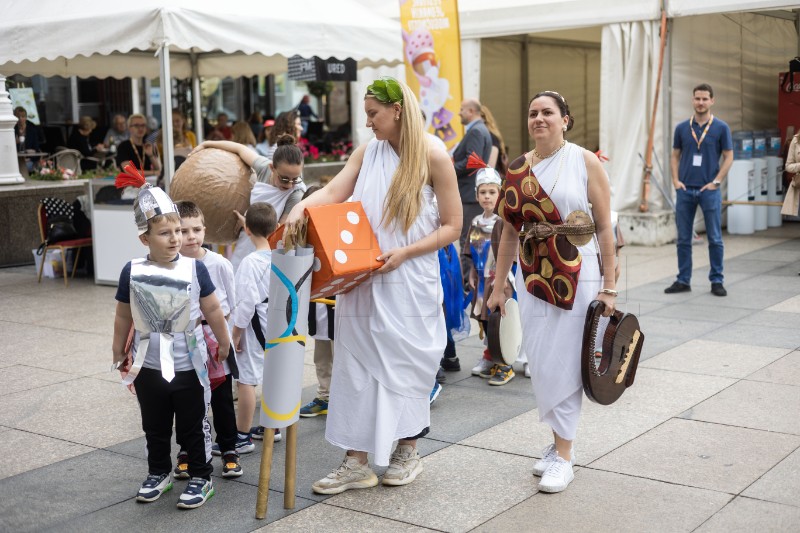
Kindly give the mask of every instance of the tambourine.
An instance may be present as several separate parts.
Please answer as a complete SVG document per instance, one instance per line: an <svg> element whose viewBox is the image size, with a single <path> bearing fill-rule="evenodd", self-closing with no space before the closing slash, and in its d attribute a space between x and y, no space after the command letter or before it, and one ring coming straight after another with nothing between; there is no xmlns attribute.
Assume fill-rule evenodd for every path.
<svg viewBox="0 0 800 533"><path fill-rule="evenodd" d="M488 349L494 363L501 365L511 365L516 361L521 349L522 339L522 331L519 307L516 300L510 298L505 301L505 317L498 310L489 314L487 322Z"/></svg>
<svg viewBox="0 0 800 533"><path fill-rule="evenodd" d="M596 300L590 303L587 313L584 329L581 357L581 368L584 391L590 400L603 405L608 405L614 402L633 384L644 340L637 317L632 314L615 311L609 318L609 323L606 329L602 343L602 355L598 363L595 350L598 322L606 306L601 302Z"/></svg>

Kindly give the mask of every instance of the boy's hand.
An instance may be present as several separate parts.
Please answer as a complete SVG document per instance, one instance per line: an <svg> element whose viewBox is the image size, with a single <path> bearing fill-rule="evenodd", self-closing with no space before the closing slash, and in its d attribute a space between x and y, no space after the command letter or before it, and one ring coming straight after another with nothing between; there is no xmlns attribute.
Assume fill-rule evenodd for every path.
<svg viewBox="0 0 800 533"><path fill-rule="evenodd" d="M233 212L236 215L237 219L237 223L234 229L234 233L236 234L245 227L245 218L238 210L234 209Z"/></svg>
<svg viewBox="0 0 800 533"><path fill-rule="evenodd" d="M242 334L243 330L234 326L231 338L233 347L236 352L241 352L243 348L242 345Z"/></svg>
<svg viewBox="0 0 800 533"><path fill-rule="evenodd" d="M217 359L219 363L223 362L228 358L230 350L230 345L226 346L224 346L220 345L217 354Z"/></svg>

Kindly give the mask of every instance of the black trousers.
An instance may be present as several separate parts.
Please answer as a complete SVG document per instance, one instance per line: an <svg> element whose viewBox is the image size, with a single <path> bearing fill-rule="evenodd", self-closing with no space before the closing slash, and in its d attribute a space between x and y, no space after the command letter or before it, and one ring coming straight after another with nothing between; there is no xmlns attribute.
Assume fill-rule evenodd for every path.
<svg viewBox="0 0 800 533"><path fill-rule="evenodd" d="M219 446L222 453L235 450L235 445L237 437L236 416L233 400L232 387L232 374L227 374L225 382L212 390L210 403L213 417L214 428L216 433L216 441ZM181 450L187 450L177 434L176 439L178 445Z"/></svg>
<svg viewBox="0 0 800 533"><path fill-rule="evenodd" d="M216 441L220 448L221 452L234 451L237 438L236 413L234 407L232 389L232 374L226 375L226 381L213 390L211 394L211 407L213 418L214 427L216 434Z"/></svg>
<svg viewBox="0 0 800 533"><path fill-rule="evenodd" d="M194 370L175 372L175 376L171 382L167 382L162 376L160 370L142 368L134 382L135 389L140 406L143 429L146 437L149 474L159 474L168 473L172 471L171 442L173 419L175 419L176 437L188 454L188 471L190 476L209 479L213 469L211 463L211 439L203 388Z"/></svg>

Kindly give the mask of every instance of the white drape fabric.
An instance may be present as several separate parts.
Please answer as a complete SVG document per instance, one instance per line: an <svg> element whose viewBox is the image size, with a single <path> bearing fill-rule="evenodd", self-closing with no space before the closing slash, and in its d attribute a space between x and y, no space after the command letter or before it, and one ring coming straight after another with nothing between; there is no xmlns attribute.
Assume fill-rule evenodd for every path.
<svg viewBox="0 0 800 533"><path fill-rule="evenodd" d="M645 155L657 75L659 56L659 22L647 21L607 25L603 28L601 55L602 68L600 82L601 101L600 120L600 148L610 160L604 165L612 184L612 211L636 211L641 199L643 163L638 154ZM662 175L654 161L654 179L661 179L662 183L669 184L669 162L664 150L662 130L663 120L663 107L660 103L656 122L654 150L667 176ZM655 186L651 186L649 199L651 209L662 209L667 203ZM664 189L671 192L671 186ZM661 98L666 97L662 91Z"/></svg>
<svg viewBox="0 0 800 533"><path fill-rule="evenodd" d="M388 465L392 441L415 436L430 424L429 396L446 342L446 333L437 253L433 252L405 261L391 273L374 275L351 291L337 297L335 324L335 353L330 394L330 407L326 427L326 440L339 447L373 453L376 465ZM387 141L373 140L368 144L353 195L353 200L361 201L382 251L404 247L434 232L441 225L433 189L425 184L422 193L422 210L408 232L382 224L385 198L400 159Z"/></svg>

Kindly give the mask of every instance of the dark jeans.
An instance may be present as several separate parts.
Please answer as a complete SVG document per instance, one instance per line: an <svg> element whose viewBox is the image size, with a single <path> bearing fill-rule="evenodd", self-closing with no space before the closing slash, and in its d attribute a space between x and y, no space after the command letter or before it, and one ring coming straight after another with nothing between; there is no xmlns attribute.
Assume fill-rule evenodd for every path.
<svg viewBox="0 0 800 533"><path fill-rule="evenodd" d="M171 382L167 382L162 376L160 370L142 368L134 382L135 389L140 406L143 429L145 433L149 474L162 474L172 472L171 442L173 419L175 420L176 437L188 454L188 471L190 476L209 479L213 470L211 463L211 439L203 388L194 370L175 372L175 376Z"/></svg>
<svg viewBox="0 0 800 533"><path fill-rule="evenodd" d="M724 249L721 231L721 193L719 189L701 191L696 187L687 187L685 191L680 189L676 191L676 209L678 272L677 281L689 285L691 281L692 269L692 236L694 220L698 205L702 210L706 228L710 261L709 279L711 283L723 283L723 261Z"/></svg>

